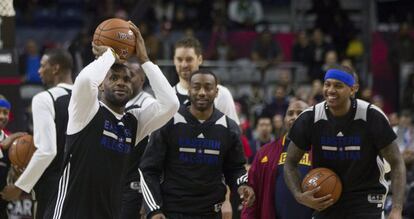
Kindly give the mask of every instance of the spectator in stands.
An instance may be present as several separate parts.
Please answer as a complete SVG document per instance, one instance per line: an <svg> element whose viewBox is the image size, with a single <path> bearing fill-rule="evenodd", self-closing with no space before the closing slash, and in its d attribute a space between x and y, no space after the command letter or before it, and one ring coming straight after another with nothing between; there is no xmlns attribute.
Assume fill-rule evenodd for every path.
<svg viewBox="0 0 414 219"><path fill-rule="evenodd" d="M388 115L388 119L390 123L390 125L396 133L397 130L397 127L399 123L399 118L398 113L394 112L389 114Z"/></svg>
<svg viewBox="0 0 414 219"><path fill-rule="evenodd" d="M316 14L316 17L315 26L325 32L327 32L331 29L335 14L339 12L341 10L341 6L340 5L339 0L312 0L312 7L309 13Z"/></svg>
<svg viewBox="0 0 414 219"><path fill-rule="evenodd" d="M269 29L265 29L259 34L258 38L254 41L251 55L251 59L255 62L264 67L265 69L271 66L271 65L275 65L282 61L283 54L277 43L273 38L273 36Z"/></svg>
<svg viewBox="0 0 414 219"><path fill-rule="evenodd" d="M325 41L325 37L324 34L321 29L314 29L310 46L312 53L312 59L309 72L309 76L311 80L315 79L319 79L320 75L320 70L323 64L326 52L333 49L333 46Z"/></svg>
<svg viewBox="0 0 414 219"><path fill-rule="evenodd" d="M275 139L281 137L285 132L283 117L281 114L277 114L273 116L272 120L273 130L273 134Z"/></svg>
<svg viewBox="0 0 414 219"><path fill-rule="evenodd" d="M292 52L292 61L299 62L309 68L311 64L312 60L312 51L308 37L306 31L301 31L297 34L295 44L293 45Z"/></svg>
<svg viewBox="0 0 414 219"><path fill-rule="evenodd" d="M296 202L296 201L287 187L283 177L284 165L288 145L290 141L284 134L284 136L263 146L257 154L248 173L248 179L249 183L255 191L256 196L256 200L252 206L243 208L243 219L310 219L313 211L310 209ZM294 101L289 106L288 110L284 119L286 130L289 131L299 114L308 107L306 103L302 101ZM307 152L298 166L302 177L310 170L311 164L311 159Z"/></svg>
<svg viewBox="0 0 414 219"><path fill-rule="evenodd" d="M71 43L68 49L74 59L74 71L72 71L76 74L71 77L74 78L84 67L95 59L95 58L91 50L92 33L90 32L93 30L87 30L89 29L86 28L82 29Z"/></svg>
<svg viewBox="0 0 414 219"><path fill-rule="evenodd" d="M410 147L414 147L414 127L412 121L412 114L411 112L407 110L403 110L400 115L399 117L399 121L398 126L393 127L393 128L397 135L396 143L397 143L400 150L400 152L402 152L406 150Z"/></svg>
<svg viewBox="0 0 414 219"><path fill-rule="evenodd" d="M284 87L286 91L287 96L294 96L295 92L295 86L293 82L293 78L292 71L290 68L279 68L279 70L277 73L279 74L278 79L278 83L279 85Z"/></svg>
<svg viewBox="0 0 414 219"><path fill-rule="evenodd" d="M253 28L255 24L260 23L258 22L262 21L264 15L262 5L260 1L256 0L231 0L228 7L228 12L229 20L233 23L236 28Z"/></svg>
<svg viewBox="0 0 414 219"><path fill-rule="evenodd" d="M408 109L412 112L410 113L414 113L414 73L413 71L410 75L409 73L408 79L403 91L402 96L403 94L402 104L402 108L404 109Z"/></svg>
<svg viewBox="0 0 414 219"><path fill-rule="evenodd" d="M229 43L229 40L227 35L227 31L225 25L215 25L212 30L211 35L208 46L206 51L205 58L208 60L218 60L222 61L233 60L235 55L234 51Z"/></svg>
<svg viewBox="0 0 414 219"><path fill-rule="evenodd" d="M411 28L409 24L405 22L401 24L398 34L397 38L391 48L390 56L392 64L398 64L398 66L400 62L407 62L414 61L414 40L412 36L411 35Z"/></svg>
<svg viewBox="0 0 414 219"><path fill-rule="evenodd" d="M352 59L348 58L343 58L345 59L342 59L340 64L343 66L345 66L351 68L351 69L355 69L353 63Z"/></svg>
<svg viewBox="0 0 414 219"><path fill-rule="evenodd" d="M149 24L145 22L141 22L138 26L139 26L142 36L146 44L147 49L150 60L158 60L160 56L161 44L160 40L158 38L154 33L153 28Z"/></svg>
<svg viewBox="0 0 414 219"><path fill-rule="evenodd" d="M330 50L326 52L324 58L324 62L320 70L320 72L317 79L322 80L327 70L331 68L333 66L338 65L338 55L336 51L334 50Z"/></svg>
<svg viewBox="0 0 414 219"><path fill-rule="evenodd" d="M240 122L239 126L241 130L241 141L243 146L244 152L244 154L247 160L251 158L253 154L252 155L251 147L249 141L250 141L247 135L247 134L249 131L251 135L250 125L248 120L246 116L242 113L242 108L241 110L242 105L240 103L236 102L235 103L236 111L238 116L240 120Z"/></svg>
<svg viewBox="0 0 414 219"><path fill-rule="evenodd" d="M253 160L255 156L255 154L259 151L262 146L274 140L274 137L272 133L272 119L269 117L262 116L257 119L256 125L255 132L253 136L253 140L250 144L252 155L249 160L248 163L250 164Z"/></svg>
<svg viewBox="0 0 414 219"><path fill-rule="evenodd" d="M172 59L173 56L174 40L171 34L172 23L168 21L163 21L160 28L160 33L159 38L161 45L161 50L159 58L168 60Z"/></svg>
<svg viewBox="0 0 414 219"><path fill-rule="evenodd" d="M384 100L382 96L378 94L376 96L375 94L372 98L372 102L371 103L376 106L380 108L382 110L384 110Z"/></svg>
<svg viewBox="0 0 414 219"><path fill-rule="evenodd" d="M20 55L19 60L19 70L20 74L23 74L23 81L30 84L38 84L40 85L42 83L38 73L38 70L40 66L40 61L41 57L38 50L38 46L36 42L32 39L30 39L26 41L24 53Z"/></svg>
<svg viewBox="0 0 414 219"><path fill-rule="evenodd" d="M274 95L272 98L270 103L265 105L265 106L262 113L262 115L272 118L275 114L279 114L284 115L285 112L288 107L288 101L285 88L282 86L277 86L274 91Z"/></svg>
<svg viewBox="0 0 414 219"><path fill-rule="evenodd" d="M212 6L212 1L192 0L184 0L182 1L175 1L173 13L173 26L174 30L184 30L190 27L199 30L210 30L212 22L211 14L210 14Z"/></svg>
<svg viewBox="0 0 414 219"><path fill-rule="evenodd" d="M323 86L321 81L317 79L316 79L312 82L312 86L311 95L309 101L308 100L309 105L314 105L322 101L323 101L324 97L323 96Z"/></svg>
<svg viewBox="0 0 414 219"><path fill-rule="evenodd" d="M361 59L364 53L364 46L362 41L357 33L353 33L351 36L350 41L349 41L345 51L345 55L353 60L357 61Z"/></svg>
<svg viewBox="0 0 414 219"><path fill-rule="evenodd" d="M6 186L7 182L8 173L10 168L10 161L8 157L8 149L12 144L14 140L25 134L20 132L9 135L5 130L6 126L9 121L9 114L11 109L11 105L9 101L2 95L0 95L0 143L1 147L0 148L0 191ZM7 204L8 202L3 199L0 199L0 218L8 218L6 211L7 211Z"/></svg>
<svg viewBox="0 0 414 219"><path fill-rule="evenodd" d="M368 102L372 102L373 94L373 92L371 88L369 87L364 88L361 92L360 97L360 99L361 99Z"/></svg>

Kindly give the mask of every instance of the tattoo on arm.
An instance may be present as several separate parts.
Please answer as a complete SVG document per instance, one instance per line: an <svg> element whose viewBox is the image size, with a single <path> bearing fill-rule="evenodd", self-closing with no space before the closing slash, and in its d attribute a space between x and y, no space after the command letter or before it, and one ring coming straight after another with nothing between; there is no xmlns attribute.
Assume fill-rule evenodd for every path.
<svg viewBox="0 0 414 219"><path fill-rule="evenodd" d="M296 146L293 142L290 142L289 146L288 147L287 155L284 170L284 175L285 181L288 187L294 196L296 196L296 194L302 193L302 191L300 185L301 184L300 179L300 173L297 167L299 162L302 158L305 152L306 151L302 150Z"/></svg>
<svg viewBox="0 0 414 219"><path fill-rule="evenodd" d="M385 158L385 160L389 162L391 166L391 187L393 195L392 198L393 208L397 208L402 210L404 201L404 195L406 183L406 174L405 165L400 152L396 143L392 142L391 144L380 150L380 155Z"/></svg>

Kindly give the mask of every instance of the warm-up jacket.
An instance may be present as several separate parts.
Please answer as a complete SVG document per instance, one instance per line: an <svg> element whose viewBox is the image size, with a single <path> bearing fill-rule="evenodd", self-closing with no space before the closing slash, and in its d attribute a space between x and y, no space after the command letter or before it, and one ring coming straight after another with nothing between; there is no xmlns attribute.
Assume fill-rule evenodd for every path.
<svg viewBox="0 0 414 219"><path fill-rule="evenodd" d="M245 160L240 139L240 130L235 122L216 109L210 118L205 121L199 121L189 112L186 106L182 106L177 114L164 126L152 134L140 165L141 185L145 202L146 211L150 216L158 212L191 214L192 215L205 215L214 214L220 211L221 204L225 199L226 188L225 184L234 187L247 182L247 174L244 166Z"/></svg>

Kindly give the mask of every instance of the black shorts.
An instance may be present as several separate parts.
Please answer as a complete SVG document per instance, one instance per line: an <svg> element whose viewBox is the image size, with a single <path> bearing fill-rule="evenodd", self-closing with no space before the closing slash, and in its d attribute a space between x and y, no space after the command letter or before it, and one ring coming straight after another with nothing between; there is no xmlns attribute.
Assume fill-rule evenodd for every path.
<svg viewBox="0 0 414 219"><path fill-rule="evenodd" d="M45 214L46 209L48 205L52 204L52 200L54 196L58 189L58 186L59 178L50 176L51 177L42 177L35 186L33 190L34 190L36 205L34 214L36 215L36 218L43 218Z"/></svg>

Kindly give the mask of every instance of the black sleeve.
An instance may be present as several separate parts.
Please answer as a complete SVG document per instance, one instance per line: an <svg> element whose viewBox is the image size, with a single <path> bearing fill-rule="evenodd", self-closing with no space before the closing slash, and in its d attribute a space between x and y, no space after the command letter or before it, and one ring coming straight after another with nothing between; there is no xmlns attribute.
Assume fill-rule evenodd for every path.
<svg viewBox="0 0 414 219"><path fill-rule="evenodd" d="M313 121L313 111L306 111L299 115L299 117L297 118L289 132L289 139L294 142L294 144L303 150L308 151L310 150L311 140L311 133Z"/></svg>
<svg viewBox="0 0 414 219"><path fill-rule="evenodd" d="M247 173L244 165L246 161L244 155L243 148L240 136L240 130L236 123L232 120L228 119L229 128L230 134L230 149L226 153L224 157L223 168L224 175L226 182L226 184L233 188L236 186L247 183Z"/></svg>
<svg viewBox="0 0 414 219"><path fill-rule="evenodd" d="M167 151L168 129L170 123L167 123L165 126L157 130L151 134L149 142L145 150L141 160L139 169L140 177L141 181L140 181L142 193L144 198L144 205L145 211L149 216L161 211L162 203L162 199L160 183L160 179L164 169L164 163Z"/></svg>
<svg viewBox="0 0 414 219"><path fill-rule="evenodd" d="M367 119L368 123L370 136L374 144L379 150L392 143L396 138L397 137L395 133L391 127L388 120L385 115L378 107L371 105L371 106L368 111Z"/></svg>

